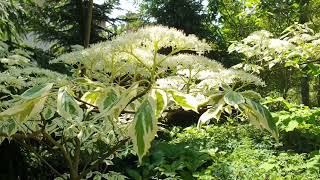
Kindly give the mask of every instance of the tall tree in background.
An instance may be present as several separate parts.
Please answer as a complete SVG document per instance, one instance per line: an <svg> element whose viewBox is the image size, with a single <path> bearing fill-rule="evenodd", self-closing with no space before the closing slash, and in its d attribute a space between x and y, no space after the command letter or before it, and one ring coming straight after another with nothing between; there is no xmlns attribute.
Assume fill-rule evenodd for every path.
<svg viewBox="0 0 320 180"><path fill-rule="evenodd" d="M27 1L23 0L17 1L11 1L3 0L1 1L0 2L0 41L5 41L8 43L10 43L18 40L20 35L24 32L25 28L24 27L24 20L26 16L26 13L22 6Z"/></svg>
<svg viewBox="0 0 320 180"><path fill-rule="evenodd" d="M107 0L101 5L95 3L91 0L66 0L64 1L52 1L46 2L41 5L36 5L32 7L34 11L33 18L30 24L31 26L31 31L35 32L39 39L51 42L56 42L59 46L63 46L68 48L76 44L86 46L90 43L95 43L109 39L115 35L115 31L106 27L106 24L114 24L117 19L110 17L111 12L118 4L118 0ZM90 7L92 7L92 21L88 24L92 26L89 30L88 26L87 22L90 16ZM86 36L86 32L90 32L90 37Z"/></svg>
<svg viewBox="0 0 320 180"><path fill-rule="evenodd" d="M203 38L210 35L206 29L205 23L206 21L206 16L204 13L203 0L147 0L142 3L142 8L144 12L150 18L154 18L156 24L164 25L170 27L174 27L183 31L188 34L195 34L198 36Z"/></svg>

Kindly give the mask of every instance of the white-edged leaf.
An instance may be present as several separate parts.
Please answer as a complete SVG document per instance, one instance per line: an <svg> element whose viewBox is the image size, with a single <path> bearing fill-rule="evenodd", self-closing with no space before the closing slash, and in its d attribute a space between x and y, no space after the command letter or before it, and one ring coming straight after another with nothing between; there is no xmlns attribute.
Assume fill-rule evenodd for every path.
<svg viewBox="0 0 320 180"><path fill-rule="evenodd" d="M209 95L208 102L209 104L214 105L218 103L219 102L222 97L223 99L223 95L225 94L221 93L216 93L218 94L214 94L210 96Z"/></svg>
<svg viewBox="0 0 320 180"><path fill-rule="evenodd" d="M158 89L157 90L153 90L152 93L152 97L155 99L156 103L156 116L157 118L160 117L165 108L167 107L168 101L167 95L165 91Z"/></svg>
<svg viewBox="0 0 320 180"><path fill-rule="evenodd" d="M224 111L228 113L230 116L232 113L232 107L229 105L228 105L224 107Z"/></svg>
<svg viewBox="0 0 320 180"><path fill-rule="evenodd" d="M177 91L171 90L169 92L172 96L174 102L182 107L183 109L188 110L193 110L193 111L198 113L198 107L200 103L196 100L196 98L188 94L185 94Z"/></svg>
<svg viewBox="0 0 320 180"><path fill-rule="evenodd" d="M97 102L102 93L101 92L99 87L97 90L93 91L91 91L84 93L82 97L81 96L81 100L87 103L86 105L88 109L88 111L90 111L95 108L92 106L90 106L92 105L96 106L97 106ZM92 104L90 105L87 104Z"/></svg>
<svg viewBox="0 0 320 180"><path fill-rule="evenodd" d="M113 106L115 102L119 99L120 95L119 91L115 88L114 87L110 87L102 92L100 97L97 100L97 106L98 106L100 111L102 111L108 109Z"/></svg>
<svg viewBox="0 0 320 180"><path fill-rule="evenodd" d="M3 117L8 117L13 116L18 120L21 122L23 122L39 114L42 110L44 106L44 104L47 98L45 97L41 97L33 99L26 101L21 101L17 102L14 106L0 113L0 118Z"/></svg>
<svg viewBox="0 0 320 180"><path fill-rule="evenodd" d="M263 128L269 131L276 140L278 140L278 136L279 138L277 127L271 114L264 106L259 103L252 100L246 98L246 103L241 107L244 107L245 112L249 119L254 125L258 125Z"/></svg>
<svg viewBox="0 0 320 180"><path fill-rule="evenodd" d="M198 123L197 127L200 128L202 124L207 124L212 119L216 119L218 121L220 118L221 114L223 110L223 105L224 107L225 103L223 99L219 99L221 100L213 107L209 109L204 113L201 115L198 121Z"/></svg>
<svg viewBox="0 0 320 180"><path fill-rule="evenodd" d="M245 102L245 100L243 96L239 93L234 91L230 91L224 95L224 101L228 104L232 106L236 106Z"/></svg>
<svg viewBox="0 0 320 180"><path fill-rule="evenodd" d="M47 94L51 89L53 85L53 83L45 83L47 84L43 84L36 86L35 86L27 90L20 96L24 99L35 99L33 98L41 97Z"/></svg>
<svg viewBox="0 0 320 180"><path fill-rule="evenodd" d="M47 107L46 106L42 112L43 117L47 120L48 119L52 118L54 115L56 110L52 107L48 106Z"/></svg>
<svg viewBox="0 0 320 180"><path fill-rule="evenodd" d="M18 126L16 122L14 120L10 119L9 120L3 121L0 122L0 132L6 134L8 136L10 136L14 134L18 131ZM1 145L1 140L0 143Z"/></svg>
<svg viewBox="0 0 320 180"><path fill-rule="evenodd" d="M247 90L247 91L240 92L243 97L256 100L261 100L262 98L260 94L256 92L251 90Z"/></svg>
<svg viewBox="0 0 320 180"><path fill-rule="evenodd" d="M140 163L141 162L143 157L148 151L151 145L151 142L154 138L157 132L157 119L155 115L156 108L156 104L155 100L151 97L147 96L138 109L136 113L133 121L128 130L128 133L131 138L133 142L133 147L137 154L139 158Z"/></svg>
<svg viewBox="0 0 320 180"><path fill-rule="evenodd" d="M81 121L83 117L83 112L81 108L79 106L77 102L73 97L68 91L66 87L61 87L58 92L57 103L57 112L64 118L70 120L74 120Z"/></svg>
<svg viewBox="0 0 320 180"><path fill-rule="evenodd" d="M121 95L116 101L117 102L113 102L113 100L107 100L109 101L105 102L104 107L108 107L102 111L94 117L94 119L98 119L103 117L107 117L112 116L110 117L118 118L121 113L132 99L136 96L138 91L139 83L134 83L134 84L124 91ZM110 102L112 103L109 103ZM109 106L106 106L107 105Z"/></svg>

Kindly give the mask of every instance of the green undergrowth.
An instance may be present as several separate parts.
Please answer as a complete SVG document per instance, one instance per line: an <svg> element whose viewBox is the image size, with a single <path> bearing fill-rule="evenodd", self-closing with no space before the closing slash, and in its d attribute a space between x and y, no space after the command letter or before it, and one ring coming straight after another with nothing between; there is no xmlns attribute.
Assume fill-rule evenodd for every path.
<svg viewBox="0 0 320 180"><path fill-rule="evenodd" d="M287 148L285 144L277 144L269 134L254 128L249 125L232 125L224 124L222 125L210 125L200 130L195 127L190 127L182 129L177 127L170 129L159 137L153 144L150 153L144 160L141 166L137 168L136 164L122 164L122 168L125 167L124 174L131 179L234 179L320 179L320 156L319 149L314 149L306 153L302 153L292 148ZM128 162L129 159L122 160Z"/></svg>

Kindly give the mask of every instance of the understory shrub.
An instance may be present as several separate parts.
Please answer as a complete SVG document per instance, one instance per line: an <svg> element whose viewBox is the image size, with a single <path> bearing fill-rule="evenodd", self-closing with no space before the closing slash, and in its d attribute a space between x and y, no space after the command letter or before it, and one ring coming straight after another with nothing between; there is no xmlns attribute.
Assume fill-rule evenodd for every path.
<svg viewBox="0 0 320 180"><path fill-rule="evenodd" d="M145 158L141 166L138 168L133 164L125 168L128 177L135 179L316 179L320 178L320 159L319 150L309 154L296 152L293 150L289 150L284 146L280 146L274 141L270 135L262 131L253 128L249 125L243 124L243 125L221 124L223 125L210 125L199 131L196 127L190 127L182 129L176 127L167 132L170 139L166 141L158 139L154 142L150 152L150 156Z"/></svg>

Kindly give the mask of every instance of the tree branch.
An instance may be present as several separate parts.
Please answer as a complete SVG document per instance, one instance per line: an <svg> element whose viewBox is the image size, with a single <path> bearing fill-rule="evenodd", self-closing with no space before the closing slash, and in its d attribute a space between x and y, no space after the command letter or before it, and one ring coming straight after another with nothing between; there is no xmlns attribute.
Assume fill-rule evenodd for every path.
<svg viewBox="0 0 320 180"><path fill-rule="evenodd" d="M82 103L93 107L98 109L98 106L96 106L90 103L84 101L77 97L74 97L76 100Z"/></svg>
<svg viewBox="0 0 320 180"><path fill-rule="evenodd" d="M120 141L107 152L103 154L99 160L94 162L91 166L86 169L83 170L80 175L80 178L84 177L87 173L95 168L100 164L107 158L111 155L113 154L122 146L129 140L129 138L125 138L127 139L124 139Z"/></svg>
<svg viewBox="0 0 320 180"><path fill-rule="evenodd" d="M31 146L19 141L20 140L15 139L16 142L21 145L28 150L32 152L42 161L58 176L63 178L63 175L51 165L50 164L50 163L45 160L40 154L36 152L36 150Z"/></svg>
<svg viewBox="0 0 320 180"><path fill-rule="evenodd" d="M39 136L40 133L41 135L41 131L37 131L35 132L34 132L30 134L16 133L12 135L9 136L8 134L4 133L0 133L0 137L10 138L17 139L32 139L38 141L40 141Z"/></svg>
<svg viewBox="0 0 320 180"><path fill-rule="evenodd" d="M67 152L64 147L51 137L51 135L50 135L44 130L42 130L42 133L44 137L45 138L54 145L58 147L62 152L62 153L68 164L70 168L73 168L73 164L72 160L70 156Z"/></svg>

